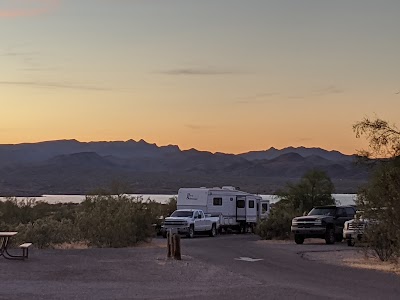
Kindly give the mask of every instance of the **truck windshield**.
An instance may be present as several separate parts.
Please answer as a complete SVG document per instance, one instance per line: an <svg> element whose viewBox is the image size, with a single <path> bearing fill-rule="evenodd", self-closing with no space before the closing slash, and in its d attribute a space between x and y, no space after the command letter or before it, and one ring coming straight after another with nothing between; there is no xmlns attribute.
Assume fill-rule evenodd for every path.
<svg viewBox="0 0 400 300"><path fill-rule="evenodd" d="M336 208L313 208L308 214L308 216L321 215L334 216L336 211Z"/></svg>
<svg viewBox="0 0 400 300"><path fill-rule="evenodd" d="M192 211L176 211L171 214L171 217L192 217L193 213Z"/></svg>

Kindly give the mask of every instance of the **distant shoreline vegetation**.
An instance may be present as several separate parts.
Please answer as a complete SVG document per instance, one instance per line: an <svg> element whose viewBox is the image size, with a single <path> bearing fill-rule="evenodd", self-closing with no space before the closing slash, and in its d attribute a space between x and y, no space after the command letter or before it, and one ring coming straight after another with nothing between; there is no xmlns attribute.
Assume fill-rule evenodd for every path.
<svg viewBox="0 0 400 300"><path fill-rule="evenodd" d="M30 199L34 199L37 201L42 201L50 204L67 203L81 203L85 200L86 196L84 195L41 195L43 196L31 197L14 197L19 200ZM144 201L149 200L154 201L158 203L164 204L168 202L171 197L177 197L177 194L129 194L126 196L135 197L141 197ZM358 194L332 194L333 198L337 201L337 204L342 205L354 205ZM270 200L270 203L275 203L279 201L278 195L260 195L263 199ZM3 201L7 199L7 197L0 197L0 200Z"/></svg>

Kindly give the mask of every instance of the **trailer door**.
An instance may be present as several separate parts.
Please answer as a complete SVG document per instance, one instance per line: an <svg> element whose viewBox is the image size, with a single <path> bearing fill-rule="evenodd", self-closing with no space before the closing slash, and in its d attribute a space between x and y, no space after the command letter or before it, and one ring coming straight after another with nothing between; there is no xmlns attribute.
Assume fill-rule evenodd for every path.
<svg viewBox="0 0 400 300"><path fill-rule="evenodd" d="M237 196L236 199L236 221L245 221L246 219L246 196Z"/></svg>
<svg viewBox="0 0 400 300"><path fill-rule="evenodd" d="M246 221L248 223L256 223L257 221L257 207L256 205L257 199L253 197L248 197L247 202Z"/></svg>

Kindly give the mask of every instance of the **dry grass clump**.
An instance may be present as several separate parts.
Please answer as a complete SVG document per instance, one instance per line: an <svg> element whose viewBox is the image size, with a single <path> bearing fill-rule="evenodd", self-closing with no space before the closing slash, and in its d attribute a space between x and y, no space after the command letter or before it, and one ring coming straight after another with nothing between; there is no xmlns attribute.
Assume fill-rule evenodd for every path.
<svg viewBox="0 0 400 300"><path fill-rule="evenodd" d="M363 269L378 270L378 271L391 272L400 275L400 266L395 260L389 261L382 261L374 255L358 251L356 255L345 257L342 258L342 264L352 267Z"/></svg>
<svg viewBox="0 0 400 300"><path fill-rule="evenodd" d="M84 249L88 249L89 247L87 243L88 242L72 242L70 243L64 243L53 245L53 248L56 249L66 250L77 249L79 250Z"/></svg>

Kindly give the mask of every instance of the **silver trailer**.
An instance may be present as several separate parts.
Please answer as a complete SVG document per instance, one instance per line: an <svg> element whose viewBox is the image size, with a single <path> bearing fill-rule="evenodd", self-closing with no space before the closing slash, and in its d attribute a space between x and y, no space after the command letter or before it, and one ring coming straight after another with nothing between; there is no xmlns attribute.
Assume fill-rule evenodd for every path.
<svg viewBox="0 0 400 300"><path fill-rule="evenodd" d="M220 229L232 229L244 231L248 229L253 229L259 220L267 218L269 213L269 200L265 200L260 196L242 191L230 186L224 186L221 188L217 187L211 188L182 188L178 190L177 209L198 209L203 210L205 214L209 214L220 218Z"/></svg>

